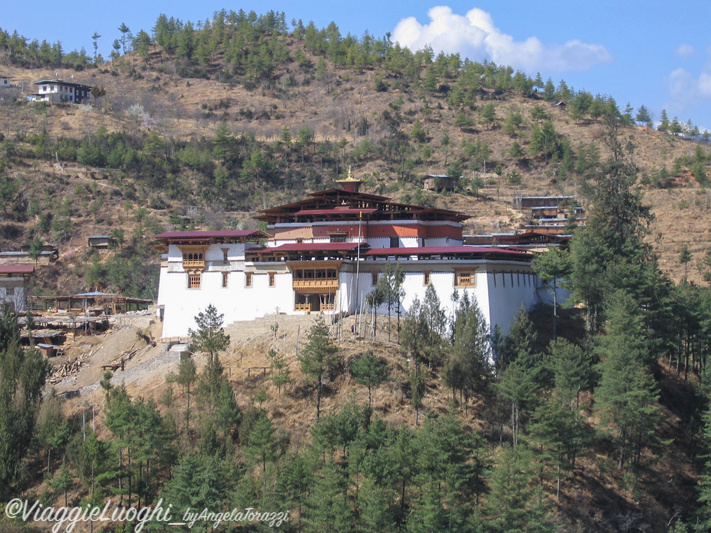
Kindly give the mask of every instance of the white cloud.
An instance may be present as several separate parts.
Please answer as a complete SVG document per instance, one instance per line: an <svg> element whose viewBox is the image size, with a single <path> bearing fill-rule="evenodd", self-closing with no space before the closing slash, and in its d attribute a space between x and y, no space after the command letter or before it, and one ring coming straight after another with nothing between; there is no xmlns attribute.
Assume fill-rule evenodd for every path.
<svg viewBox="0 0 711 533"><path fill-rule="evenodd" d="M688 44L682 43L675 49L675 53L682 58L687 58L694 54L696 51L694 47Z"/></svg>
<svg viewBox="0 0 711 533"><path fill-rule="evenodd" d="M670 73L666 80L670 98L666 105L672 113L680 113L688 109L706 101L711 101L711 63L707 63L698 74L694 74L681 67L676 69Z"/></svg>
<svg viewBox="0 0 711 533"><path fill-rule="evenodd" d="M474 60L489 59L498 64L510 65L530 73L541 71L563 71L585 70L597 64L609 62L613 59L606 48L601 45L584 43L578 40L572 40L564 44L544 45L535 35L523 41L516 41L513 36L504 33L496 27L490 14L478 8L472 9L464 16L453 13L449 6L438 6L430 9L428 13L430 24L420 24L413 16L401 20L393 31L393 40L414 51L421 49L428 45L436 52L457 53Z"/></svg>

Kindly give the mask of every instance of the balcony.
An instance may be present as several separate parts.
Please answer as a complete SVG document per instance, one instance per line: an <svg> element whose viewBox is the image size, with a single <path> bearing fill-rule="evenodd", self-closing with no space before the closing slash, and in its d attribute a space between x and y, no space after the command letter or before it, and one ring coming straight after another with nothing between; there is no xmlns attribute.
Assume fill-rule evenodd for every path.
<svg viewBox="0 0 711 533"><path fill-rule="evenodd" d="M293 279L293 289L297 291L314 293L329 292L335 292L338 288L338 279Z"/></svg>
<svg viewBox="0 0 711 533"><path fill-rule="evenodd" d="M190 260L184 259L182 262L183 268L186 270L193 270L198 269L205 270L205 259L199 260L194 259Z"/></svg>
<svg viewBox="0 0 711 533"><path fill-rule="evenodd" d="M309 312L311 311L312 307L310 303L297 303L296 302L294 311L302 311Z"/></svg>
<svg viewBox="0 0 711 533"><path fill-rule="evenodd" d="M335 311L335 303L324 303L322 304L321 305L321 311Z"/></svg>

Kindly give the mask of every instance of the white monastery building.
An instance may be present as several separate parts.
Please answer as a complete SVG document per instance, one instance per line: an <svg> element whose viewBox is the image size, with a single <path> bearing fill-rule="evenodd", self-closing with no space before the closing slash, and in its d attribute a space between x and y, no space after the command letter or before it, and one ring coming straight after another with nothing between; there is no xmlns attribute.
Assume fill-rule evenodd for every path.
<svg viewBox="0 0 711 533"><path fill-rule="evenodd" d="M549 298L542 281L531 269L532 254L515 249L463 245L462 222L469 217L455 211L396 203L385 197L359 192L361 181L350 178L340 181L343 189L332 189L310 194L305 200L264 210L254 218L267 223L267 233L259 230L223 231L182 231L162 233L156 236L162 256L157 311L163 320L163 337L184 337L195 326L194 317L212 303L222 315L226 324L278 313L297 315L310 313L351 314L361 307L389 265L400 265L404 273L401 313L405 313L416 297L422 301L428 286L433 285L444 308L449 308L455 290L460 296L465 292L477 303L491 327L498 324L505 331L521 304L528 308ZM381 306L378 312L387 314L387 307Z"/></svg>

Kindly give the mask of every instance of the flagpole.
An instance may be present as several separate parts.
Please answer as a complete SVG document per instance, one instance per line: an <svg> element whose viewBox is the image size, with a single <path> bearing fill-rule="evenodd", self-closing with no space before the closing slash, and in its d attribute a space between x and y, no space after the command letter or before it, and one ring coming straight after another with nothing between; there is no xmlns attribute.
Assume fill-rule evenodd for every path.
<svg viewBox="0 0 711 533"><path fill-rule="evenodd" d="M356 296L355 294L356 310L359 308L359 271L360 257L361 239L362 217L363 214L361 210L359 213L359 229L357 249L356 277L355 288Z"/></svg>

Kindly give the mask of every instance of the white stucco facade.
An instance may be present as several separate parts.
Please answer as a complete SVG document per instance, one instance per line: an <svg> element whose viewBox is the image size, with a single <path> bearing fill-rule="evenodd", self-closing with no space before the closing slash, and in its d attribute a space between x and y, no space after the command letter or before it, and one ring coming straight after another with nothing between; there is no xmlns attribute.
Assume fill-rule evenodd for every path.
<svg viewBox="0 0 711 533"><path fill-rule="evenodd" d="M163 322L163 337L185 337L195 325L194 318L212 304L224 317L224 324L253 319L276 313L292 314L323 313L345 316L363 309L368 296L392 264L402 268L402 299L389 313L405 315L416 298L422 301L429 286L434 287L443 308L451 315L454 307L453 296L467 294L478 306L491 327L498 325L506 333L517 310L523 305L528 308L549 299L549 294L531 268L532 255L521 250L463 245L462 223L467 217L461 213L423 206L396 203L385 197L358 192L358 180L345 180L343 190L331 189L309 194L305 200L262 210L256 219L266 223L267 233L258 230L170 232L158 235L162 257L158 303ZM378 313L388 313L387 305L380 305Z"/></svg>
<svg viewBox="0 0 711 533"><path fill-rule="evenodd" d="M326 295L301 296L288 261L252 262L244 256L251 245L239 244L210 244L204 252L205 263L198 287L191 287L188 270L183 266L183 253L178 245L170 245L163 257L160 275L158 303L163 319L163 337L186 337L195 326L194 317L212 304L223 315L225 324L257 318L277 313L292 314L306 314L310 312L298 307L298 302L321 301L322 308L311 313L341 314L346 315L356 313L392 261L382 258L365 258L341 261L332 292ZM434 287L442 305L449 315L455 309L452 300L455 291L461 296L466 292L472 301L476 301L490 326L498 325L506 332L515 313L522 304L529 309L538 303L550 301L550 297L540 278L533 273L529 262L482 259L417 260L407 256L396 261L405 271L402 286L405 292L399 310L403 317L415 299L423 300L429 283ZM467 286L457 286L456 271L471 273L471 281ZM387 314L387 306L381 305L377 312ZM320 261L312 261L315 267ZM390 313L397 314L394 307Z"/></svg>

